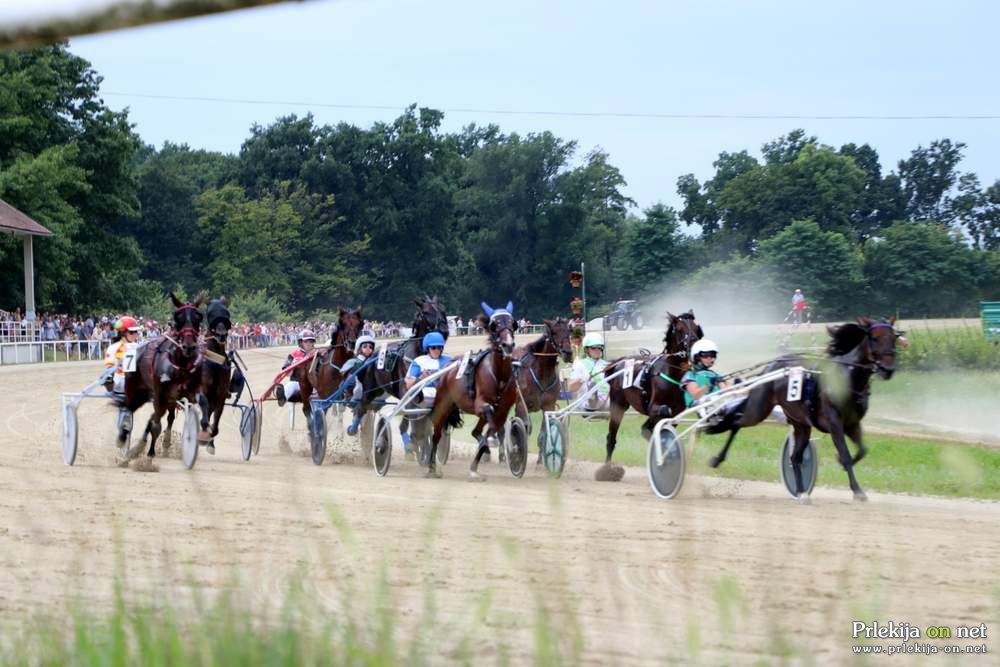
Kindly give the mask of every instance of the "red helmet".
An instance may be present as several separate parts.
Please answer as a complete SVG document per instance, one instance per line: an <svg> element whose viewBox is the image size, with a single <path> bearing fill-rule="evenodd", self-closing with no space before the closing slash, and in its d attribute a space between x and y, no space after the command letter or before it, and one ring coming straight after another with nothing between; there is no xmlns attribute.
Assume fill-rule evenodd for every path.
<svg viewBox="0 0 1000 667"><path fill-rule="evenodd" d="M115 324L115 329L120 332L130 331L133 332L138 332L143 329L136 319L130 316L122 316Z"/></svg>

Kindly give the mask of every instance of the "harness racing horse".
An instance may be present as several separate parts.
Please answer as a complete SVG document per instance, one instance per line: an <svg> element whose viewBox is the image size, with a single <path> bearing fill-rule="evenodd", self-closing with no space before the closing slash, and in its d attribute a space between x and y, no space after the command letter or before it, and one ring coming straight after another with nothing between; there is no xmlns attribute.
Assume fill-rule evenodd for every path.
<svg viewBox="0 0 1000 667"><path fill-rule="evenodd" d="M231 394L242 389L244 379L241 371L232 362L226 348L229 332L232 326L226 297L210 300L206 312L206 317L208 328L202 352L201 390L198 394L198 402L201 413L201 431L197 439L204 444L210 454L215 454L214 439L219 433L219 422L226 403ZM209 431L210 416L212 423Z"/></svg>
<svg viewBox="0 0 1000 667"><path fill-rule="evenodd" d="M519 414L526 424L530 424L529 413L534 412L555 410L561 386L558 370L559 356L566 363L571 363L573 359L570 324L566 319L560 317L555 320L544 320L545 333L538 339L514 350L513 357L520 367L517 378L520 399L517 409ZM539 429L539 465L542 461L541 441L543 429Z"/></svg>
<svg viewBox="0 0 1000 667"><path fill-rule="evenodd" d="M439 332L447 341L449 330L446 312L436 297L425 296L413 299L418 309L412 325L412 336L406 340L387 346L384 367L380 369L375 365L370 365L360 372L357 378L364 388L362 413L372 409L372 402L386 393L401 399L406 390L404 380L412 361L422 353L421 343L424 335L433 331ZM401 435L407 432L409 424L408 419L401 419L399 427Z"/></svg>
<svg viewBox="0 0 1000 667"><path fill-rule="evenodd" d="M623 376L619 375L609 381L609 427L606 443L606 462L594 473L597 481L618 481L624 476L624 468L611 463L616 446L617 436L623 417L629 406L647 418L641 426L642 438L649 441L654 426L659 420L679 413L685 409L681 379L690 366L690 350L692 345L704 336L703 331L691 310L678 316L667 312L668 322L663 341L664 345L663 351L651 359L639 356L625 357L616 360L605 369L605 376L613 375L628 358L643 361L645 366L638 386L622 386Z"/></svg>
<svg viewBox="0 0 1000 667"><path fill-rule="evenodd" d="M758 424L768 417L776 405L780 405L793 429L795 443L791 456L798 498L806 500L801 468L803 457L813 427L830 435L856 500L863 501L868 499L856 480L853 468L865 455L867 450L863 444L861 422L868 410L871 376L875 374L888 381L895 372L896 341L903 334L894 328L895 317L882 321L859 316L856 322L827 328L831 339L826 351L828 361L823 376L808 378L800 400L787 401L787 378L782 378L752 390L742 403L726 414L722 421L705 430L709 433L730 432L722 451L708 463L717 468L725 459L729 448L740 429ZM766 367L765 372L791 366L805 366L806 359L796 354L778 359ZM852 459L845 438L846 434L857 446L857 452Z"/></svg>
<svg viewBox="0 0 1000 667"><path fill-rule="evenodd" d="M115 400L116 406L126 408L133 413L151 399L154 410L143 433L143 441L151 435L147 455L154 458L156 441L162 431L161 420L164 413L168 413L168 430L164 440L164 447L169 448L172 422L178 400L184 398L195 402L201 382L201 355L199 349L199 334L203 317L200 308L208 299L200 296L194 303L182 303L172 291L170 297L175 307L171 335L165 334L139 347L136 357L136 370L126 374L124 397ZM122 426L116 443L121 450L127 441L128 435L127 427Z"/></svg>
<svg viewBox="0 0 1000 667"><path fill-rule="evenodd" d="M314 388L320 399L325 399L335 392L345 377L342 371L343 365L354 356L354 346L363 329L364 323L362 307L358 307L352 310L338 309L338 320L331 332L330 344L315 354L307 372L300 373L300 394L307 423L311 433L312 427L312 410L311 399Z"/></svg>
<svg viewBox="0 0 1000 667"><path fill-rule="evenodd" d="M513 364L514 336L518 326L512 315L513 306L509 301L506 308L494 310L485 303L481 304L485 313L478 316L477 321L489 334L490 348L477 364L467 372L474 373L474 398L469 392L465 378L451 372L447 373L439 380L431 417L434 427L427 477L442 477L436 466L437 448L446 426L461 426L461 413L475 414L479 420L472 433L478 444L477 454L470 466L469 481L482 481L486 479L477 470L481 459L489 450L487 439L493 433L502 444L507 416L516 399L518 386ZM485 437L482 432L484 424L490 425Z"/></svg>

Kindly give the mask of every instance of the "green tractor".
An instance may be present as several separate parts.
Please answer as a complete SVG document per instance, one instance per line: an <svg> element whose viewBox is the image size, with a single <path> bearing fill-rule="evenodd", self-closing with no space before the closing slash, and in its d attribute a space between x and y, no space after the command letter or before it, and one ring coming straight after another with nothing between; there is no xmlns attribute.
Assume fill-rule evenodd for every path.
<svg viewBox="0 0 1000 667"><path fill-rule="evenodd" d="M640 311L638 302L634 300L622 300L615 303L611 312L604 317L604 330L608 331L615 327L620 331L624 331L631 327L632 329L641 330L644 325L644 320Z"/></svg>

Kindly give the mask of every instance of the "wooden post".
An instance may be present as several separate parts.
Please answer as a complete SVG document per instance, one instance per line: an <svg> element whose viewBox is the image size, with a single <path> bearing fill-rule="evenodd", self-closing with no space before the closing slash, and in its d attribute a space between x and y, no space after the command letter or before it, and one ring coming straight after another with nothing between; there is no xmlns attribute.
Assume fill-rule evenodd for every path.
<svg viewBox="0 0 1000 667"><path fill-rule="evenodd" d="M32 321L35 319L35 307L33 273L33 253L32 236L26 233L23 238L24 274L25 320Z"/></svg>

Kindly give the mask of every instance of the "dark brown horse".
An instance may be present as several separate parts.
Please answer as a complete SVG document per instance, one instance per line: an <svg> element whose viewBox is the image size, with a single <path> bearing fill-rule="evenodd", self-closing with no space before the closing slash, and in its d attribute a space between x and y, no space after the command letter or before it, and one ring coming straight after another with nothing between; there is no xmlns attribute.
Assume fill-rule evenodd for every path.
<svg viewBox="0 0 1000 667"><path fill-rule="evenodd" d="M147 454L152 458L155 454L155 444L162 430L161 423L162 416L169 411L167 435L163 446L169 447L170 428L177 403L182 397L192 402L196 400L201 382L201 355L199 351L199 335L203 318L200 308L207 301L207 297L200 297L193 303L182 303L171 291L170 296L175 308L173 315L173 326L171 331L139 347L136 358L136 371L126 374L124 397L114 401L118 407L124 407L133 413L151 399L154 411L144 431L143 440L151 435ZM128 432L123 427L118 434L118 445L120 449L127 442Z"/></svg>
<svg viewBox="0 0 1000 667"><path fill-rule="evenodd" d="M856 500L863 501L867 498L857 481L852 467L867 454L862 439L861 421L868 411L871 375L875 374L888 381L895 372L896 343L901 334L894 329L895 318L880 321L860 316L856 322L828 328L831 339L826 352L828 358L823 375L807 379L801 400L787 401L787 378L782 378L753 389L744 401L727 414L723 420L707 429L709 433L730 432L729 437L721 452L708 463L715 468L724 461L735 436L740 429L758 424L768 417L776 405L780 405L793 429L795 444L791 459L799 498L805 491L801 469L802 460L813 427L830 434ZM780 358L765 368L765 372L792 366L810 366L809 361L802 356L793 355ZM844 435L857 444L857 453L851 457Z"/></svg>
<svg viewBox="0 0 1000 667"><path fill-rule="evenodd" d="M611 463L621 422L629 406L647 417L641 428L642 436L646 441L651 437L653 428L659 420L677 414L685 409L681 379L690 366L690 350L692 345L704 335L692 311L676 316L667 312L668 323L664 338L664 347L661 353L651 358L636 356L619 358L605 369L606 376L618 371L626 359L636 359L636 375L643 366L640 386L622 386L623 375L609 381L610 422L606 443L606 460L604 465L596 471L595 476L599 481L619 481L624 473L624 469Z"/></svg>
<svg viewBox="0 0 1000 667"><path fill-rule="evenodd" d="M387 393L400 399L405 392L404 380L412 360L421 355L421 342L425 334L437 330L447 341L449 330L446 312L436 296L432 297L426 295L422 298L415 298L414 302L418 308L412 326L412 335L406 340L387 346L383 368L379 369L375 364L368 366L359 374L358 379L364 388L362 412L372 409L372 402ZM399 426L401 435L408 431L408 420L402 419Z"/></svg>
<svg viewBox="0 0 1000 667"><path fill-rule="evenodd" d="M559 356L565 363L571 363L573 358L573 349L571 341L571 327L566 319L560 317L555 320L544 320L545 332L540 338L526 345L516 348L513 354L515 361L519 363L520 369L517 374L518 387L520 394L517 409L518 415L530 426L530 413L534 412L555 410L561 387L558 369ZM542 430L540 428L538 464L542 462L541 442Z"/></svg>
<svg viewBox="0 0 1000 667"><path fill-rule="evenodd" d="M436 468L437 447L446 426L460 426L462 412L475 415L480 419L472 433L478 444L478 450L470 468L470 480L481 481L485 479L477 471L480 460L489 450L487 437L495 433L499 442L503 442L505 424L509 411L516 401L517 385L513 364L514 336L518 326L512 315L512 305L509 301L507 307L495 310L483 303L484 313L477 318L479 323L489 334L490 348L475 367L467 371L474 373L474 397L470 395L465 377L458 377L457 372L445 374L438 382L436 396L431 415L434 428L427 477L441 477ZM482 432L484 424L490 425L485 437Z"/></svg>
<svg viewBox="0 0 1000 667"><path fill-rule="evenodd" d="M362 307L358 307L352 310L338 309L338 320L332 331L329 345L316 352L307 372L299 372L300 394L303 405L303 412L310 429L312 424L312 409L311 400L314 388L318 398L325 399L332 395L340 385L345 376L342 372L343 365L354 356L354 348L356 340L362 333L364 322Z"/></svg>
<svg viewBox="0 0 1000 667"><path fill-rule="evenodd" d="M201 431L197 439L204 444L209 454L215 454L214 439L219 434L219 423L226 403L232 391L231 382L234 377L234 365L230 358L226 347L230 330L232 326L227 300L223 297L209 302L206 312L208 329L204 340L202 368L201 389L198 395L198 402L201 413ZM237 368L235 372L237 384L242 378L242 373ZM209 430L210 417L212 422Z"/></svg>

